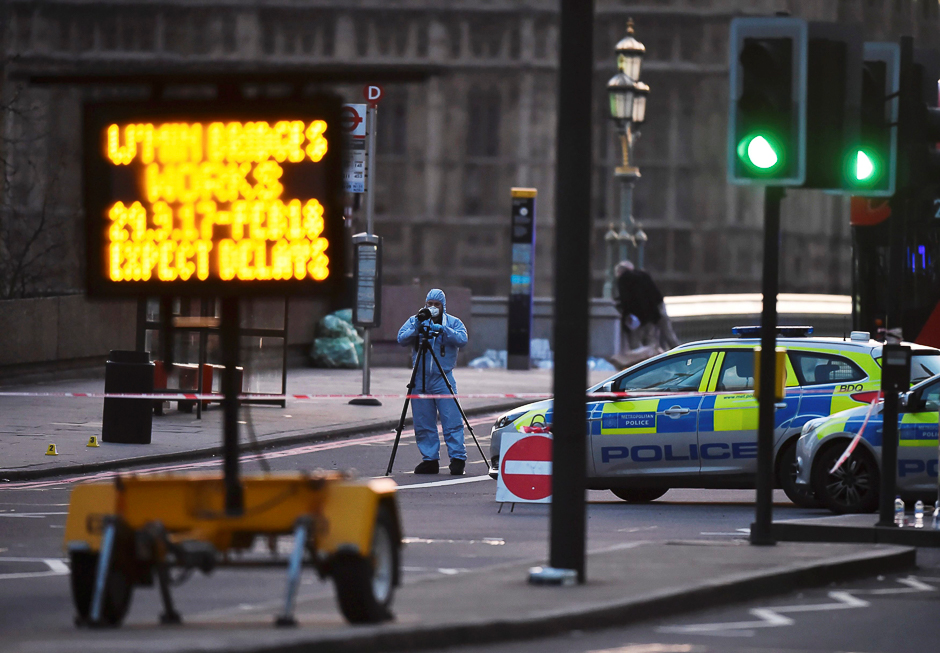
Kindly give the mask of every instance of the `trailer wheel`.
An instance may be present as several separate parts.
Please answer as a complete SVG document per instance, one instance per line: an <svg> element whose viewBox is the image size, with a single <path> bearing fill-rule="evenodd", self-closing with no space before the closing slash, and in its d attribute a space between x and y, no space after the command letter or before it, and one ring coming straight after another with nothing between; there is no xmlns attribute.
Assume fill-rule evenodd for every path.
<svg viewBox="0 0 940 653"><path fill-rule="evenodd" d="M340 610L350 623L376 623L393 618L390 610L399 563L399 544L392 516L385 507L379 507L372 542L372 554L368 557L350 553L339 553L333 559L331 569Z"/></svg>
<svg viewBox="0 0 940 653"><path fill-rule="evenodd" d="M126 574L112 565L107 577L100 624L89 624L99 555L95 553L81 551L70 553L71 569L71 586L74 604L78 613L75 623L93 625L118 626L123 622L131 602L133 587Z"/></svg>

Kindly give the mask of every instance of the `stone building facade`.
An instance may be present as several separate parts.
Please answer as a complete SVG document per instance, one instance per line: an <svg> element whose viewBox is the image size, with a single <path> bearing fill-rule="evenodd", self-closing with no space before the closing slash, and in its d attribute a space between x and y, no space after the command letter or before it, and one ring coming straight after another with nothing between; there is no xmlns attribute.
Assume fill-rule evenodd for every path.
<svg viewBox="0 0 940 653"><path fill-rule="evenodd" d="M0 45L2 52L0 139L0 297L74 292L82 287L81 102L94 98L148 97L153 91L142 83L144 72L173 72L176 78L160 90L164 97L211 97L216 90L205 82L217 73L254 73L257 77L243 92L276 99L294 91L283 84L264 82L267 73L316 71L331 67L365 74L372 70L413 70L422 80L387 84L379 113L376 231L385 238L385 283L470 287L475 295L506 295L509 287L509 191L513 185L539 188L535 294L552 295L554 150L559 25L557 0L125 0L1 0ZM886 40L913 33L919 46L940 45L940 9L932 0L596 0L595 45L594 189L592 206L584 208L585 227L594 230L593 295L599 295L604 276L604 232L618 216L619 200L613 175L617 154L603 86L615 70L613 48L631 15L648 52L641 77L653 89L635 159L643 172L635 193L635 214L649 236L647 264L667 294L755 291L760 283L762 193L727 185L725 169L729 21L736 15L787 11L805 18L861 22L868 40ZM782 291L848 292L851 256L847 200L811 192L792 192L784 202ZM359 84L332 85L350 101L359 99Z"/></svg>

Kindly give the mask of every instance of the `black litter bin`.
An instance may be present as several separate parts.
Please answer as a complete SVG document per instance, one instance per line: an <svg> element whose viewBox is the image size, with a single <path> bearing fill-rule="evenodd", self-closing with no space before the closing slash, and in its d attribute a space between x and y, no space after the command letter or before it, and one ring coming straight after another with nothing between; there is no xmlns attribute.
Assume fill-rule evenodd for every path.
<svg viewBox="0 0 940 653"><path fill-rule="evenodd" d="M104 398L102 433L102 442L138 444L150 444L152 428L152 400L145 399ZM150 361L149 352L112 350L106 363L105 384L105 392L122 394L135 393L152 393L154 388L154 364Z"/></svg>

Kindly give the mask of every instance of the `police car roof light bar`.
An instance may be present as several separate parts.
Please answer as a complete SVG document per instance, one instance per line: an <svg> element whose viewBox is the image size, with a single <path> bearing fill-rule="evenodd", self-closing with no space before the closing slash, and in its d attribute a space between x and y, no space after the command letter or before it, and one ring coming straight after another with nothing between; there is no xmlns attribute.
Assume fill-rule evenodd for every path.
<svg viewBox="0 0 940 653"><path fill-rule="evenodd" d="M815 327L809 326L776 326L776 334L787 337L807 337L813 333ZM750 338L759 337L761 332L761 325L754 325L752 326L737 326L732 328L732 334L741 338Z"/></svg>

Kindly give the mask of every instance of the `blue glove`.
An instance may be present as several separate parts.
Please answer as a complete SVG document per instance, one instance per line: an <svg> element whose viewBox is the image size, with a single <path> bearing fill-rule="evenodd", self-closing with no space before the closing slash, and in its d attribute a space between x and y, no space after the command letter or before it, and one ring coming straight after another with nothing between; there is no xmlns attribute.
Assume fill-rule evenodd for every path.
<svg viewBox="0 0 940 653"><path fill-rule="evenodd" d="M439 334L444 330L442 324L432 323L429 328L431 333L435 336Z"/></svg>

